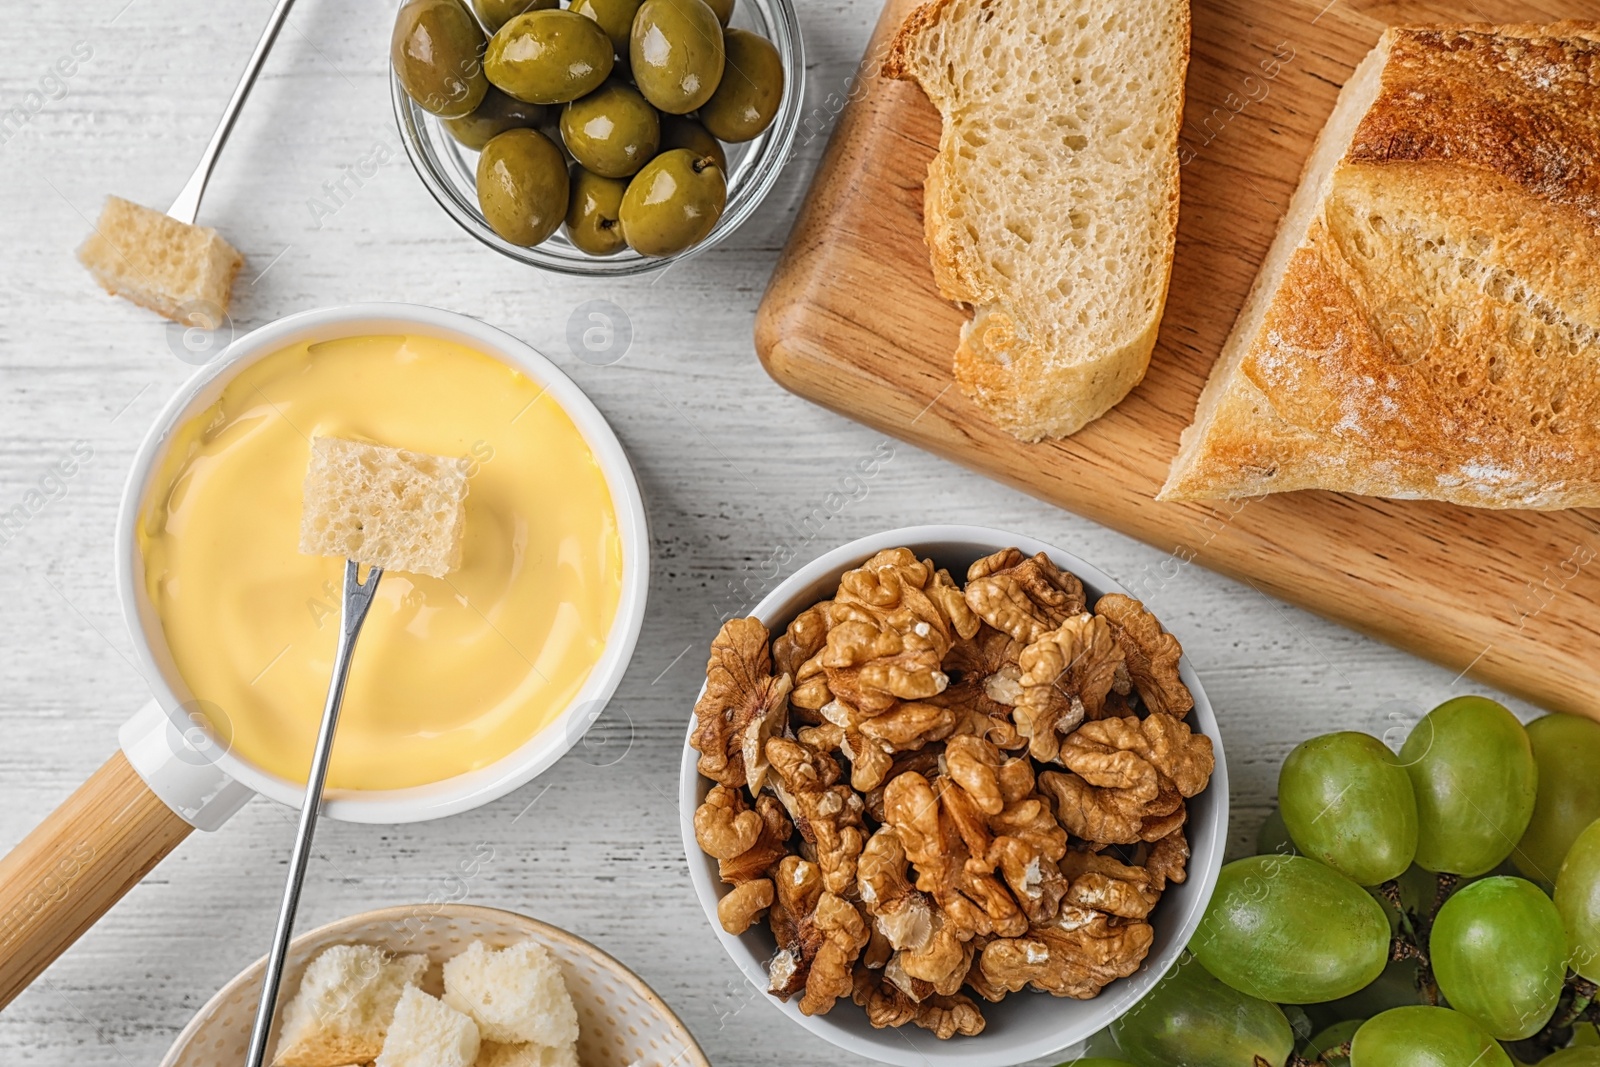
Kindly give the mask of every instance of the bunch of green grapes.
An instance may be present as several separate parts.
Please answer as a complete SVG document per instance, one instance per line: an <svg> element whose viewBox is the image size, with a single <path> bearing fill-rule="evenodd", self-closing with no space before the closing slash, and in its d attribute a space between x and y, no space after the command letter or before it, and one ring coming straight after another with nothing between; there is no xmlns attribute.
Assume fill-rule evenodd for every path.
<svg viewBox="0 0 1600 1067"><path fill-rule="evenodd" d="M1279 807L1261 828L1257 855L1225 864L1205 914L1181 961L1140 1003L1091 1043L1083 1067L1600 1067L1600 723L1554 714L1523 727L1505 707L1484 697L1461 697L1441 704L1416 724L1397 755L1375 737L1347 731L1312 738L1291 751L1279 774Z"/></svg>

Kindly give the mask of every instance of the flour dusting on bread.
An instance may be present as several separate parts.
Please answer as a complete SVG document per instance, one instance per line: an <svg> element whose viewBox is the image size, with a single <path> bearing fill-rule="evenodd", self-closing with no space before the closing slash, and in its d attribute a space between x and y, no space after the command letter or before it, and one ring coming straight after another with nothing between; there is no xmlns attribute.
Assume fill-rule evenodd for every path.
<svg viewBox="0 0 1600 1067"><path fill-rule="evenodd" d="M1600 505L1600 24L1390 29L1346 85L1232 334L1206 387L1161 495L1164 500L1233 497L1315 488L1394 498L1431 498L1480 507L1550 509Z"/></svg>

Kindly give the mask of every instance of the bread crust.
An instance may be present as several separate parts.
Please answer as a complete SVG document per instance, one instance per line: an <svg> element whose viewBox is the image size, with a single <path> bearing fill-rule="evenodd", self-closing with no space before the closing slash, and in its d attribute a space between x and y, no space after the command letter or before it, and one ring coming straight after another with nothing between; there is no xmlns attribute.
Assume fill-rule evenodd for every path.
<svg viewBox="0 0 1600 1067"><path fill-rule="evenodd" d="M924 227L934 278L942 297L973 309L974 319L962 330L953 360L955 382L1002 427L1026 442L1072 434L1105 413L1138 385L1147 370L1159 329L1175 247L1179 207L1178 136L1190 50L1190 12L1188 0L1168 0L1166 6L1182 49L1170 77L1163 78L1160 113L1171 116L1169 143L1157 144L1141 162L1158 175L1162 191L1155 228L1160 235L1153 271L1134 271L1141 279L1105 279L1107 287L1154 283L1150 307L1126 312L1134 320L1097 345L1042 337L1019 307L1016 295L997 290L993 273L962 219L978 206L964 199L956 175L960 150L944 95L919 76L913 54L923 38L947 19L958 17L959 0L930 0L910 13L892 40L880 72L886 77L917 81L946 116L940 149L930 165L924 188ZM1061 300L1061 296L1038 294L1038 301Z"/></svg>
<svg viewBox="0 0 1600 1067"><path fill-rule="evenodd" d="M1550 26L1391 29L1378 92L1324 186L1315 213L1283 266L1258 325L1230 339L1161 499L1202 499L1316 488L1383 497L1439 499L1476 507L1547 509L1600 505L1600 266L1600 23L1566 23Z"/></svg>
<svg viewBox="0 0 1600 1067"><path fill-rule="evenodd" d="M910 13L892 39L880 72L883 76L896 79L914 81L918 80L910 65L909 55L912 44L917 37L939 22L955 0L929 0Z"/></svg>
<svg viewBox="0 0 1600 1067"><path fill-rule="evenodd" d="M1573 221L1600 235L1600 24L1567 22L1544 29L1528 26L1409 29L1397 35L1377 101L1360 123L1345 159L1351 165L1432 164L1488 171L1523 189L1529 197L1574 209Z"/></svg>

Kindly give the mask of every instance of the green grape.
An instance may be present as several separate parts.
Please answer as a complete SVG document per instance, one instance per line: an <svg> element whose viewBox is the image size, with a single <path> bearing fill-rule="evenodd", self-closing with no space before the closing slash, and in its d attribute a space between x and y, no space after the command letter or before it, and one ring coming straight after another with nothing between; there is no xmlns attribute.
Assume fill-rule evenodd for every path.
<svg viewBox="0 0 1600 1067"><path fill-rule="evenodd" d="M1260 855L1296 854L1296 849L1285 824L1281 809L1275 807L1263 821L1258 831L1256 841L1256 853Z"/></svg>
<svg viewBox="0 0 1600 1067"><path fill-rule="evenodd" d="M1442 1007L1414 1006L1392 1009L1369 1020L1360 1027L1354 1038L1350 1062L1352 1067L1511 1067L1512 1061L1499 1044L1464 1014Z"/></svg>
<svg viewBox="0 0 1600 1067"><path fill-rule="evenodd" d="M1122 1054L1109 1027L1090 1036L1084 1044L1081 1057L1067 1061L1057 1067L1135 1067Z"/></svg>
<svg viewBox="0 0 1600 1067"><path fill-rule="evenodd" d="M1123 1054L1140 1067L1239 1067L1263 1062L1271 1067L1284 1067L1294 1047L1294 1036L1282 1011L1274 1004L1244 994L1215 979L1193 956L1186 956L1132 1009L1113 1024L1112 1031Z"/></svg>
<svg viewBox="0 0 1600 1067"><path fill-rule="evenodd" d="M1415 960L1391 961L1376 980L1350 996L1321 1004L1309 1006L1309 1011L1315 1021L1324 1026L1329 1026L1341 1020L1353 1018L1367 1018L1397 1007L1421 1005L1427 1003L1418 985L1419 965Z"/></svg>
<svg viewBox="0 0 1600 1067"><path fill-rule="evenodd" d="M1301 742L1289 755L1280 770L1278 789L1281 816L1299 853L1327 864L1361 886L1375 886L1400 875L1411 866L1417 847L1417 807L1409 776L1393 753L1378 739L1359 732L1336 732Z"/></svg>
<svg viewBox="0 0 1600 1067"><path fill-rule="evenodd" d="M1331 1053L1351 1041L1365 1019L1347 1019L1327 1027L1316 1034L1301 1046L1297 1051L1302 1058L1315 1061L1320 1058L1325 1067L1349 1067L1349 1056Z"/></svg>
<svg viewBox="0 0 1600 1067"><path fill-rule="evenodd" d="M1508 710L1489 698L1466 695L1440 704L1419 722L1401 747L1400 758L1411 778L1417 804L1419 833L1416 862L1427 870L1470 877L1483 874L1505 860L1527 827L1536 795L1537 769L1526 731Z"/></svg>
<svg viewBox="0 0 1600 1067"><path fill-rule="evenodd" d="M1556 1052L1539 1061L1539 1067L1600 1067L1600 1048L1589 1046L1568 1048Z"/></svg>
<svg viewBox="0 0 1600 1067"><path fill-rule="evenodd" d="M1579 975L1591 981L1600 981L1600 819L1578 835L1568 851L1555 883L1554 902L1562 919L1571 953L1569 964Z"/></svg>
<svg viewBox="0 0 1600 1067"><path fill-rule="evenodd" d="M1439 911L1429 937L1429 955L1439 990L1454 1009L1472 1018L1492 1036L1503 1041L1521 1040L1539 1032L1557 1008L1566 973L1567 943L1560 914L1550 899L1534 883L1515 877L1491 877L1471 883L1452 896Z"/></svg>
<svg viewBox="0 0 1600 1067"><path fill-rule="evenodd" d="M1583 829L1600 816L1600 723L1573 715L1551 714L1531 722L1526 728L1538 769L1537 794L1531 820L1511 858L1520 873L1547 886L1552 884L1571 843Z"/></svg>
<svg viewBox="0 0 1600 1067"><path fill-rule="evenodd" d="M1390 931L1383 908L1365 891L1334 870L1314 860L1298 856L1258 856L1231 862L1222 868L1213 896L1189 947L1211 973L1234 988L1277 1003L1314 1004L1350 995L1376 979L1385 968L1390 946Z"/></svg>

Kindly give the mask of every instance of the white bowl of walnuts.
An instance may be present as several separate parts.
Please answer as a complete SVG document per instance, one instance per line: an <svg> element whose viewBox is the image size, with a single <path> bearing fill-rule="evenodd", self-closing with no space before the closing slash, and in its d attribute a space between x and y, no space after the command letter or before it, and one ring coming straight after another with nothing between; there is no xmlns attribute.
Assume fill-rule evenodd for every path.
<svg viewBox="0 0 1600 1067"><path fill-rule="evenodd" d="M1100 1030L1133 1006L1174 963L1199 922L1221 867L1227 824L1227 778L1213 711L1176 638L1105 574L1076 557L1031 538L970 526L922 526L890 531L843 545L801 568L756 605L748 619L729 619L717 636L685 747L680 782L681 828L696 893L725 950L763 995L806 1029L850 1052L885 1064L1004 1067L1060 1051Z"/></svg>

